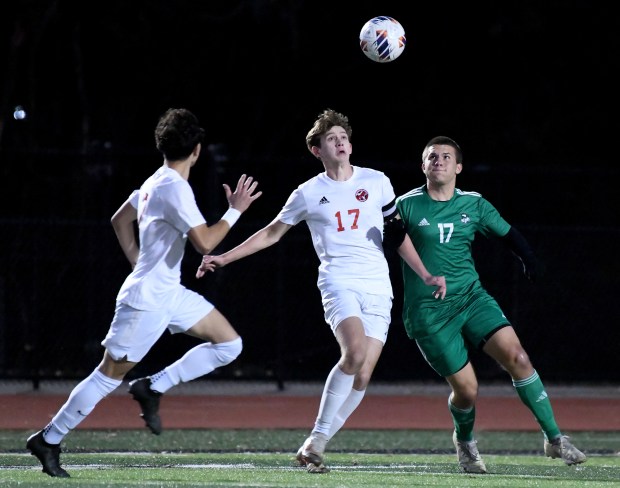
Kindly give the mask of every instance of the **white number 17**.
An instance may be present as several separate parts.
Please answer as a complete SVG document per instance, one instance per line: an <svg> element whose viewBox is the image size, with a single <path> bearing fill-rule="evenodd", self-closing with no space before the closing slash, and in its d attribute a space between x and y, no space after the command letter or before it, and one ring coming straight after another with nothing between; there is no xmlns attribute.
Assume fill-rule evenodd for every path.
<svg viewBox="0 0 620 488"><path fill-rule="evenodd" d="M440 234L440 243L445 243L449 242L454 229L454 224L452 223L439 223L438 226Z"/></svg>

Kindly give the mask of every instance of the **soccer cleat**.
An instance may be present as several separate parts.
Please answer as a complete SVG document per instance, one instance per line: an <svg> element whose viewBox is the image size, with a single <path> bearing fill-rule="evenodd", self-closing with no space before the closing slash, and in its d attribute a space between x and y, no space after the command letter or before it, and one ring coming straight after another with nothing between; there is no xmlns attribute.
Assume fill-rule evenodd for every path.
<svg viewBox="0 0 620 488"><path fill-rule="evenodd" d="M62 468L60 466L59 458L61 450L59 445L50 444L45 441L43 437L43 431L38 431L38 432L30 436L27 440L26 446L32 455L36 456L41 463L43 468L42 471L50 476L66 478L71 476Z"/></svg>
<svg viewBox="0 0 620 488"><path fill-rule="evenodd" d="M303 467L307 466L307 464L305 460L303 459L302 454L303 448L304 446L302 445L298 450L296 455L296 459L299 465Z"/></svg>
<svg viewBox="0 0 620 488"><path fill-rule="evenodd" d="M325 473L330 471L323 463L323 454L328 440L325 434L319 433L312 433L305 441L298 452L296 457L300 465L308 467L308 472L313 473Z"/></svg>
<svg viewBox="0 0 620 488"><path fill-rule="evenodd" d="M312 464L314 463L309 463L307 466L307 471L308 473L317 474L322 474L329 473L330 471L331 470L322 463L318 465Z"/></svg>
<svg viewBox="0 0 620 488"><path fill-rule="evenodd" d="M545 455L551 458L560 458L568 465L572 465L582 463L586 461L586 456L570 442L568 436L563 435L550 441L545 438L544 445L544 451Z"/></svg>
<svg viewBox="0 0 620 488"><path fill-rule="evenodd" d="M150 389L151 381L150 377L145 377L134 380L129 383L129 392L140 405L142 412L140 416L144 419L146 426L150 429L153 434L158 435L162 432L162 426L160 417L158 412L161 395L163 394Z"/></svg>
<svg viewBox="0 0 620 488"><path fill-rule="evenodd" d="M457 440L456 431L453 432L453 442L457 452L458 461L461 468L464 472L481 474L488 473L485 464L480 455L478 450L476 440L468 441Z"/></svg>

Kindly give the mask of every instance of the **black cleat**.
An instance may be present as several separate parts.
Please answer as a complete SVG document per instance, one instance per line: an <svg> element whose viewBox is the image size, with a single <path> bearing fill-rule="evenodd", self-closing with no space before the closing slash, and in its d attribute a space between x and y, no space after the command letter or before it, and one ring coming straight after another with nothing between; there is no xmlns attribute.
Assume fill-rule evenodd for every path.
<svg viewBox="0 0 620 488"><path fill-rule="evenodd" d="M142 411L141 416L144 420L147 426L153 434L158 435L162 432L162 426L160 417L158 412L161 395L163 394L150 389L151 381L150 377L145 377L134 380L129 383L129 392L140 405Z"/></svg>
<svg viewBox="0 0 620 488"><path fill-rule="evenodd" d="M41 463L43 467L42 471L50 476L66 478L71 476L62 468L60 466L59 458L61 450L59 445L50 444L45 441L43 437L43 431L40 431L30 436L27 440L26 446L32 455L36 456Z"/></svg>

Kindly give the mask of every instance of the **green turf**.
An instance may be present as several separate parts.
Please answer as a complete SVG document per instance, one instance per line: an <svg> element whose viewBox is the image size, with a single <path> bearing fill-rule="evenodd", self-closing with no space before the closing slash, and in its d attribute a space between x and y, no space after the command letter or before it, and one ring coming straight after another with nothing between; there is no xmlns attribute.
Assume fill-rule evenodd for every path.
<svg viewBox="0 0 620 488"><path fill-rule="evenodd" d="M542 438L539 432L478 432L478 444L490 473L486 475L467 475L459 472L449 432L440 431L362 430L342 430L329 444L325 459L332 471L327 474L310 474L294 463L294 454L308 432L297 430L169 430L156 437L145 430L77 430L65 439L61 463L72 476L68 479L54 479L42 473L38 461L24 449L25 441L30 431L0 431L0 486L152 487L320 487L324 488L426 486L467 487L620 487L620 432L578 432L571 439L589 455L584 465L570 467L542 455Z"/></svg>

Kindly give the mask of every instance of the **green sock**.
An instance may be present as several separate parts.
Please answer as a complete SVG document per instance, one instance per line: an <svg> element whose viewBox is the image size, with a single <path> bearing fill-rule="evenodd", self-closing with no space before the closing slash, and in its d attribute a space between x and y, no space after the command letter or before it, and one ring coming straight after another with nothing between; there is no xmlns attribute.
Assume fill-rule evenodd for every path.
<svg viewBox="0 0 620 488"><path fill-rule="evenodd" d="M475 407L467 409L460 409L454 406L451 402L451 398L450 396L448 403L449 410L452 417L455 428L457 439L464 441L469 441L473 440L473 431L475 419Z"/></svg>
<svg viewBox="0 0 620 488"><path fill-rule="evenodd" d="M530 377L522 380L513 380L513 384L521 400L531 411L542 429L543 433L548 440L554 439L562 434L555 420L551 404L538 373L535 371Z"/></svg>

